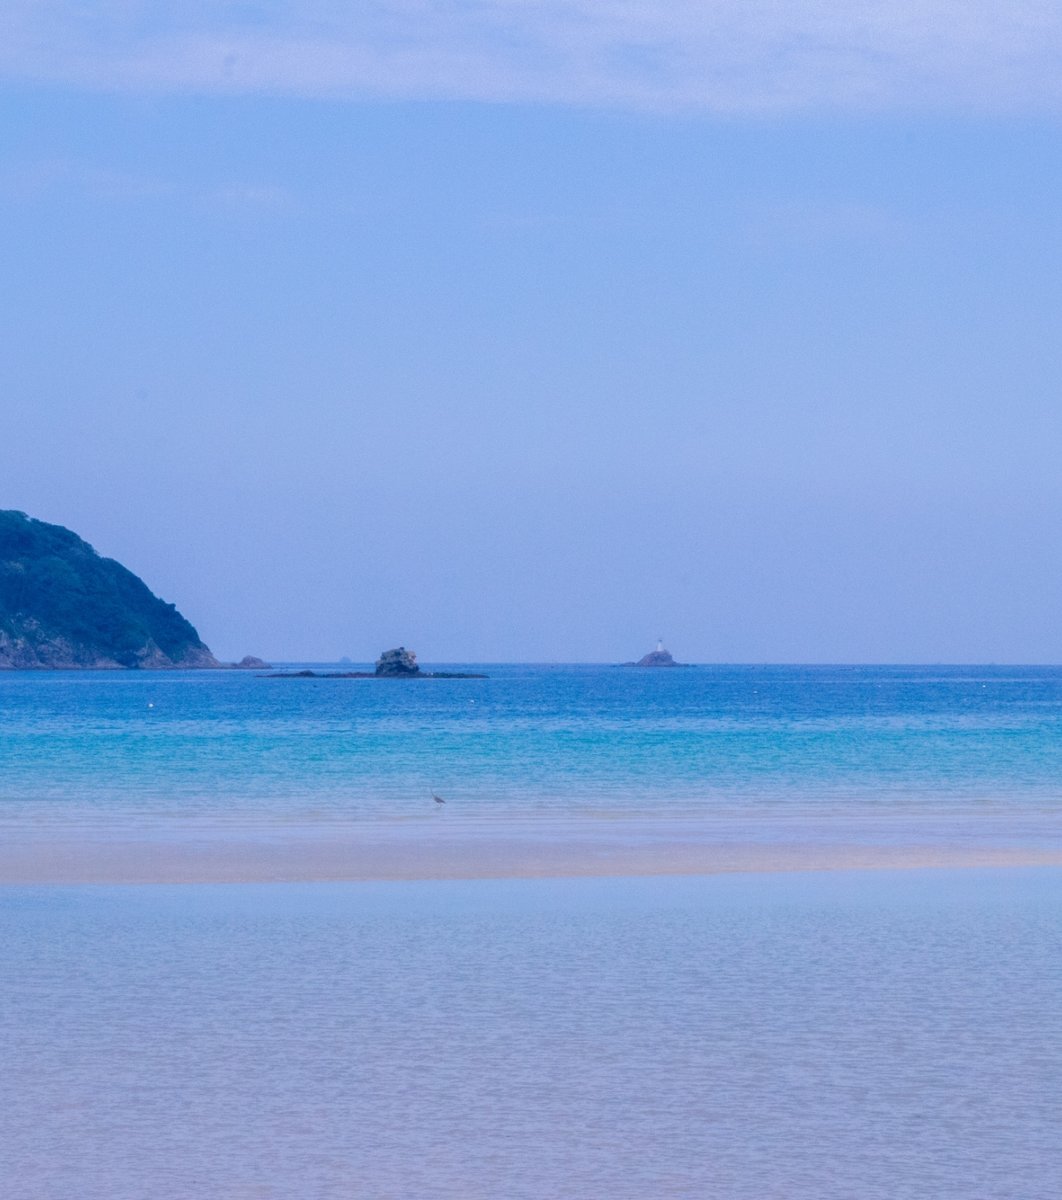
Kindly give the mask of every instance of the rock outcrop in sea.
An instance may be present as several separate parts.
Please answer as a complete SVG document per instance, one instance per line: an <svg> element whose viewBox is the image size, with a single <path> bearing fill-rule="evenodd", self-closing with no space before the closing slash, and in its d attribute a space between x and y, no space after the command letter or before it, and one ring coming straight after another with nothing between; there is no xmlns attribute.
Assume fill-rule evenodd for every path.
<svg viewBox="0 0 1062 1200"><path fill-rule="evenodd" d="M170 604L155 596L137 576L116 561L102 557L75 533L61 526L45 523L14 510L0 510L0 669L141 669L216 668L220 665L191 624Z"/></svg>
<svg viewBox="0 0 1062 1200"><path fill-rule="evenodd" d="M374 672L357 671L321 672L310 670L272 672L260 677L274 679L477 679L486 679L486 674L471 672L458 672L422 671L416 661L416 653L403 647L383 651L376 663Z"/></svg>
<svg viewBox="0 0 1062 1200"><path fill-rule="evenodd" d="M414 652L403 647L383 651L375 665L375 675L387 677L402 677L415 676L421 673Z"/></svg>
<svg viewBox="0 0 1062 1200"><path fill-rule="evenodd" d="M675 662L671 654L664 647L662 641L659 641L656 649L647 654L636 662L627 663L623 665L647 668L662 668L683 667L689 665Z"/></svg>
<svg viewBox="0 0 1062 1200"><path fill-rule="evenodd" d="M647 654L635 664L640 667L672 667L676 665L672 656L667 650L656 650Z"/></svg>

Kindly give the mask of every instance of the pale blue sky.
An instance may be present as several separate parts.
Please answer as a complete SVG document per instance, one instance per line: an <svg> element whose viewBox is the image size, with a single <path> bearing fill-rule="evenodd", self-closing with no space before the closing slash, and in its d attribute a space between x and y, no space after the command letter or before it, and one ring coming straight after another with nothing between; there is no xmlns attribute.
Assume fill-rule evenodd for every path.
<svg viewBox="0 0 1062 1200"><path fill-rule="evenodd" d="M1062 23L1048 4L1015 4L1003 25L986 4L695 4L540 2L185 5L171 11L127 1L115 5L11 4L0 32L0 255L5 409L0 504L70 526L180 606L219 655L363 659L402 641L428 660L617 660L642 654L661 632L677 656L697 661L1062 661L1060 329L1062 277L1058 60Z"/></svg>

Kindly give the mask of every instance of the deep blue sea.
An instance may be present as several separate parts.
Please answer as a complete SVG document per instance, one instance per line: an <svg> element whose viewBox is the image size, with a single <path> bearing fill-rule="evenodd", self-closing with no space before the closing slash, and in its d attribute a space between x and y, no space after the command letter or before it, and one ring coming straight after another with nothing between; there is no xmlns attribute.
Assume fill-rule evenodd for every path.
<svg viewBox="0 0 1062 1200"><path fill-rule="evenodd" d="M243 672L0 672L0 821L187 821L344 822L419 817L431 809L430 790L445 797L450 820L610 813L693 816L792 811L970 810L1000 815L1062 811L1062 667L711 666L657 671L601 666L465 665L490 673L487 680L416 680L270 679Z"/></svg>

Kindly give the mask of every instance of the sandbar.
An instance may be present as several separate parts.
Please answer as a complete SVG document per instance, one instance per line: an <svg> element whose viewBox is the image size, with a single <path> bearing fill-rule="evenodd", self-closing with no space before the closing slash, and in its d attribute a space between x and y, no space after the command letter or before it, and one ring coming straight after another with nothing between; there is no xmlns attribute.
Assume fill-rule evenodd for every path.
<svg viewBox="0 0 1062 1200"><path fill-rule="evenodd" d="M1062 866L1062 816L1042 812L1016 821L1005 816L833 817L812 821L790 818L757 821L576 818L516 821L432 820L258 824L248 827L175 822L132 828L102 824L83 827L6 825L0 833L0 884L92 884L330 882L465 879L692 875L743 872Z"/></svg>

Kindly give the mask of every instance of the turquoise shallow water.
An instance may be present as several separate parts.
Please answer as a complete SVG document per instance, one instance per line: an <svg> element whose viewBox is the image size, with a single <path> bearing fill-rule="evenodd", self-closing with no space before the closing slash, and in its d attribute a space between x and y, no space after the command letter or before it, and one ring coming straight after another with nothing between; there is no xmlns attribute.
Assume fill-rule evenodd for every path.
<svg viewBox="0 0 1062 1200"><path fill-rule="evenodd" d="M1009 870L618 880L561 880L264 886L0 889L0 1151L6 1200L135 1200L341 1198L724 1198L728 1200L1031 1200L1056 1195L1062 1172L1062 894L1056 871Z"/></svg>
<svg viewBox="0 0 1062 1200"><path fill-rule="evenodd" d="M670 816L738 815L808 806L819 813L900 810L947 812L963 809L1000 815L1062 812L1062 669L1021 667L709 667L655 672L609 667L490 666L487 680L269 680L242 673L0 673L0 824L105 822L130 827L162 820L226 824L386 821L424 817L431 787L447 797L450 820L613 813Z"/></svg>

